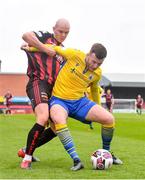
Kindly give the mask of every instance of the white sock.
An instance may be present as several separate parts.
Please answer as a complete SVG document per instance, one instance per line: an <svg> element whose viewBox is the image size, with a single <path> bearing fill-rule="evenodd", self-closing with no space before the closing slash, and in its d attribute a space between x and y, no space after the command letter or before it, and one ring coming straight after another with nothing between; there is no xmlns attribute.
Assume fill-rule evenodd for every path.
<svg viewBox="0 0 145 180"><path fill-rule="evenodd" d="M25 158L24 156L23 161L32 161L32 155L29 155L25 154Z"/></svg>

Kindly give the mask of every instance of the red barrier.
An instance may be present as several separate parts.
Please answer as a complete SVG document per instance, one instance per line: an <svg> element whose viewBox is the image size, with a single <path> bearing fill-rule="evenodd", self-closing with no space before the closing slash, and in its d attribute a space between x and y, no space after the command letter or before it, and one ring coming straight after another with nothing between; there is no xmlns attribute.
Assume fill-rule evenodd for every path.
<svg viewBox="0 0 145 180"><path fill-rule="evenodd" d="M33 111L31 105L11 105L10 107L12 115L13 114L29 114L33 113ZM0 109L4 111L8 108L4 105L0 105Z"/></svg>

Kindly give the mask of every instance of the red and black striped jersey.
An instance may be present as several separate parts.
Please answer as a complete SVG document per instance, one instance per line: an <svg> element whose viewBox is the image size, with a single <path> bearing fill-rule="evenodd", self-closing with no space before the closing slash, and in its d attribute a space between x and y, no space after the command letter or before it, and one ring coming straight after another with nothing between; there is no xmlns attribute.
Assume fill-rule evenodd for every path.
<svg viewBox="0 0 145 180"><path fill-rule="evenodd" d="M44 80L48 82L50 84L54 84L55 81L58 73L60 69L61 64L59 60L60 59L56 57L58 56L52 57L48 56L46 53L38 52L26 52L28 59L28 63L27 74L31 81L38 79L39 80ZM48 32L38 31L39 32L34 32L37 37L42 43L47 44L53 44L63 46L63 45L58 42L54 37L54 35Z"/></svg>
<svg viewBox="0 0 145 180"><path fill-rule="evenodd" d="M12 96L12 94L10 93L6 93L4 97L6 100L6 104L10 104Z"/></svg>
<svg viewBox="0 0 145 180"><path fill-rule="evenodd" d="M111 103L113 98L113 94L106 94L108 93L105 94L101 97L105 97L106 101L106 103Z"/></svg>
<svg viewBox="0 0 145 180"><path fill-rule="evenodd" d="M143 98L137 98L136 101L138 106L141 106L143 103Z"/></svg>

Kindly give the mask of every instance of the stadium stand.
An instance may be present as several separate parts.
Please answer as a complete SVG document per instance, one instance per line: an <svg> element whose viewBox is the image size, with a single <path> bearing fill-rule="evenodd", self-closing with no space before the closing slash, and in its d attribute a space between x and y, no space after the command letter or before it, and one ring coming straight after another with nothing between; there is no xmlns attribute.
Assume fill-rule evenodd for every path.
<svg viewBox="0 0 145 180"><path fill-rule="evenodd" d="M101 86L106 89L109 88L113 93L116 103L117 104L113 107L118 110L123 109L126 107L132 111L134 108L133 104L137 94L141 94L144 100L145 100L145 74L116 74L110 73L112 74L103 74L103 76L100 83ZM6 107L5 108L4 101L4 94L9 90L13 95L11 109L12 109L12 113L32 113L32 110L30 102L27 96L25 91L28 80L27 75L23 73L4 73L0 72L0 113L3 113ZM145 102L144 104L144 110L145 108Z"/></svg>
<svg viewBox="0 0 145 180"><path fill-rule="evenodd" d="M20 113L18 114L27 113L32 113L32 110L29 98L27 96L25 91L26 87L26 86L28 79L26 75L27 74L19 73L0 73L0 113L4 113L6 108L5 104L3 103L5 102L4 95L9 89L12 94L13 94L13 97L11 101L12 103L10 107L11 109L12 114L15 113Z"/></svg>

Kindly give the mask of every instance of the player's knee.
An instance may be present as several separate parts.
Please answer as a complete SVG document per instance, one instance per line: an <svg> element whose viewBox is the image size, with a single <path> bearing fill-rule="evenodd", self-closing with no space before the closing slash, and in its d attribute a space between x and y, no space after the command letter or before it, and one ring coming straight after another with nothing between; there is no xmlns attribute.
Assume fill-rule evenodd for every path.
<svg viewBox="0 0 145 180"><path fill-rule="evenodd" d="M45 113L38 114L37 117L37 122L42 125L46 125L48 121L49 115L50 114L43 112Z"/></svg>
<svg viewBox="0 0 145 180"><path fill-rule="evenodd" d="M115 120L114 116L110 113L110 115L106 118L106 122L104 126L109 127L115 127Z"/></svg>

